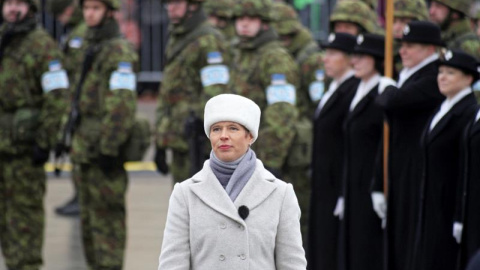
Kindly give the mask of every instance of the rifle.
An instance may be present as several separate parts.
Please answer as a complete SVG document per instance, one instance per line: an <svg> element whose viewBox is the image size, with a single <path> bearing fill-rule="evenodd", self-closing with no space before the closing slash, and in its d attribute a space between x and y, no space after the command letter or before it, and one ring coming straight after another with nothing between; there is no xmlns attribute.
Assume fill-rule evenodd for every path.
<svg viewBox="0 0 480 270"><path fill-rule="evenodd" d="M71 109L69 113L68 120L63 132L61 140L56 147L55 152L55 158L57 159L65 154L70 150L72 138L76 128L80 122L80 114L79 105L82 89L83 84L85 80L86 75L92 65L94 56L96 51L95 46L90 46L87 50L84 59L80 77L79 82L76 87L74 97L71 104ZM59 175L61 170L59 166L55 166L55 175Z"/></svg>
<svg viewBox="0 0 480 270"><path fill-rule="evenodd" d="M205 159L204 154L204 145L205 139L203 125L203 121L197 117L196 118L195 111L191 110L186 120L185 125L185 135L188 139L189 150L190 172L190 176L192 176L199 171L202 167Z"/></svg>

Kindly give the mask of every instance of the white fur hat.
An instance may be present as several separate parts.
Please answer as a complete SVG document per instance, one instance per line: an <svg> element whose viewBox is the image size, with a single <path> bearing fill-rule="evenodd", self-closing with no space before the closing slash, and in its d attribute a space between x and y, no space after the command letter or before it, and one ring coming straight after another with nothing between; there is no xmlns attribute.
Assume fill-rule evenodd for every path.
<svg viewBox="0 0 480 270"><path fill-rule="evenodd" d="M228 94L221 94L210 99L206 104L204 114L204 129L208 138L210 134L210 126L218 122L227 121L239 123L245 127L253 136L253 142L257 139L260 121L261 111L258 105L251 100L240 95Z"/></svg>

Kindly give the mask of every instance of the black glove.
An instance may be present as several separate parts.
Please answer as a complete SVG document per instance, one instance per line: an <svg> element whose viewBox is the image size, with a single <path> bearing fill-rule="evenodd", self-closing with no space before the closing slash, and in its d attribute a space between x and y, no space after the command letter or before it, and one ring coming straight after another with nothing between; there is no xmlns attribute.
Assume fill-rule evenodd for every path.
<svg viewBox="0 0 480 270"><path fill-rule="evenodd" d="M272 173L276 178L280 179L282 178L282 174L280 169L276 169L269 167L265 166L265 170L266 169Z"/></svg>
<svg viewBox="0 0 480 270"><path fill-rule="evenodd" d="M98 161L100 168L104 173L108 173L121 166L121 162L119 158L114 156L111 156L100 154Z"/></svg>
<svg viewBox="0 0 480 270"><path fill-rule="evenodd" d="M36 143L33 148L33 165L38 166L44 165L48 160L49 158L49 150L40 148Z"/></svg>
<svg viewBox="0 0 480 270"><path fill-rule="evenodd" d="M166 162L166 151L165 149L157 148L156 151L154 159L154 161L157 167L157 169L160 173L164 174L168 174L169 170L169 168Z"/></svg>

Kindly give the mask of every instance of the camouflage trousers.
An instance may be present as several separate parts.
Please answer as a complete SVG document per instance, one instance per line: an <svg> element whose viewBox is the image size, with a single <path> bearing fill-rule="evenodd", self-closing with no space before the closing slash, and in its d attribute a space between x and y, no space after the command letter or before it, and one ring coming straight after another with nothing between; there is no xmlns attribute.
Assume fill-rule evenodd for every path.
<svg viewBox="0 0 480 270"><path fill-rule="evenodd" d="M308 246L307 244L308 238L308 224L310 200L311 190L310 181L310 177L307 168L301 167L290 167L285 169L283 173L284 181L292 184L294 188L295 193L297 197L301 211L301 216L300 220L301 230L304 249Z"/></svg>
<svg viewBox="0 0 480 270"><path fill-rule="evenodd" d="M42 249L44 233L44 210L43 201L45 193L46 177L43 166L33 166L31 155L25 156L9 156L0 158L0 242L4 258L8 269L29 270L39 270L42 264Z"/></svg>
<svg viewBox="0 0 480 270"><path fill-rule="evenodd" d="M126 239L126 217L125 196L128 184L128 179L127 174L123 166L117 168L107 173L103 172L97 164L80 164L80 171L77 184L79 193L81 217L81 227L83 244L85 256L90 269L95 270L105 270L122 269Z"/></svg>

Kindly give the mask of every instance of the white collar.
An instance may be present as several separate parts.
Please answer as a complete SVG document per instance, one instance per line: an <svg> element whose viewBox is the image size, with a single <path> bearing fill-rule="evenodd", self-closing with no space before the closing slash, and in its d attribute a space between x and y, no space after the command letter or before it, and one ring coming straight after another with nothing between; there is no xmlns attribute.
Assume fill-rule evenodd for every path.
<svg viewBox="0 0 480 270"><path fill-rule="evenodd" d="M443 101L442 106L442 107L445 106L449 109L450 109L462 99L473 91L471 87L467 87L456 94L452 97L451 98L447 98Z"/></svg>
<svg viewBox="0 0 480 270"><path fill-rule="evenodd" d="M336 81L337 87L345 81L351 77L354 76L354 72L353 69L349 69L339 80L334 80L335 83Z"/></svg>
<svg viewBox="0 0 480 270"><path fill-rule="evenodd" d="M356 92L354 97L350 105L350 111L353 111L356 105L379 83L381 76L377 73L373 76L367 81L362 80L359 85Z"/></svg>
<svg viewBox="0 0 480 270"><path fill-rule="evenodd" d="M403 68L400 73L399 78L397 85L397 87L401 87L406 80L419 70L429 64L439 59L439 55L438 53L434 53L420 62L420 63L415 66L411 68Z"/></svg>
<svg viewBox="0 0 480 270"><path fill-rule="evenodd" d="M475 120L475 122L479 121L480 117L480 110L478 110Z"/></svg>

